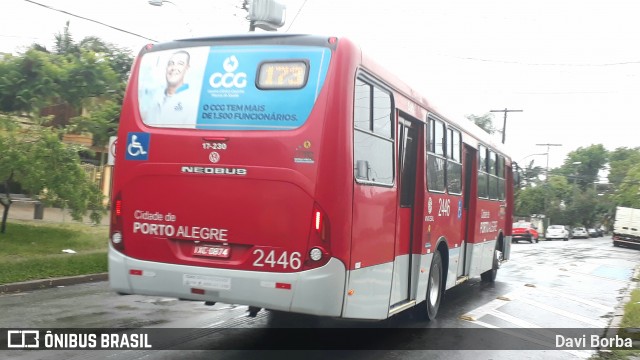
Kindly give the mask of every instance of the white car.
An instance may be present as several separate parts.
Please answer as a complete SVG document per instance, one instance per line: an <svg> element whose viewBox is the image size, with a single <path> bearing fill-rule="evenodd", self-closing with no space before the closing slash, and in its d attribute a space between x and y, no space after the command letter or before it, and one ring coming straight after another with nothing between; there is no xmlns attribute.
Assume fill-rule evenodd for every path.
<svg viewBox="0 0 640 360"><path fill-rule="evenodd" d="M546 229L545 239L548 240L561 239L565 241L569 241L570 235L569 231L566 226L562 225L551 225Z"/></svg>
<svg viewBox="0 0 640 360"><path fill-rule="evenodd" d="M573 228L572 231L573 238L582 238L586 239L589 238L589 234L585 228L583 227L575 227L577 228Z"/></svg>

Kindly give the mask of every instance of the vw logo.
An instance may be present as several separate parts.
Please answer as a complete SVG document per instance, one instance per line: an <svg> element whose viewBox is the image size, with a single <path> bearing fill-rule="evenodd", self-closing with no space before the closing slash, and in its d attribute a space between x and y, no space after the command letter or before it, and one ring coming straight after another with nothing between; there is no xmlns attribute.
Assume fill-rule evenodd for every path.
<svg viewBox="0 0 640 360"><path fill-rule="evenodd" d="M210 162L214 163L218 163L220 161L220 157L219 153L214 151L209 154L209 158Z"/></svg>

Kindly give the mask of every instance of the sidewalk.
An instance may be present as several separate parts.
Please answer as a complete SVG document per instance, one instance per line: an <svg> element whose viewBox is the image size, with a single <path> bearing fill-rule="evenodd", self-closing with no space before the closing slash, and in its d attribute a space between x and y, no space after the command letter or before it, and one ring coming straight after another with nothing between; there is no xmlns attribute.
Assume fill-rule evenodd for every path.
<svg viewBox="0 0 640 360"><path fill-rule="evenodd" d="M38 222L51 223L80 223L80 222L73 220L70 214L70 211L58 208L51 208L45 207L44 210L42 219L35 219L35 213L36 205L33 203L13 202L10 208L8 216L8 220L30 220ZM103 215L100 226L109 226L110 216L109 211ZM86 215L82 223L91 224L90 217Z"/></svg>

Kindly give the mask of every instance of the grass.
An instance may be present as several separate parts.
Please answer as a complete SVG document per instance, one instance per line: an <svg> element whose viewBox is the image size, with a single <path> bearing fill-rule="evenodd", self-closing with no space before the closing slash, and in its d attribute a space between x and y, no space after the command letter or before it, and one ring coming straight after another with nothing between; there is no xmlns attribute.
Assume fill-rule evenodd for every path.
<svg viewBox="0 0 640 360"><path fill-rule="evenodd" d="M630 301L625 305L623 317L620 324L620 328L618 332L618 336L624 338L631 338L635 342L640 341L640 332L629 330L640 329L640 289L636 289L632 291ZM634 348L635 349L627 350L613 350L606 352L602 352L591 358L594 360L619 360L640 359L640 349Z"/></svg>
<svg viewBox="0 0 640 360"><path fill-rule="evenodd" d="M62 224L45 224L33 222L24 222L12 221L7 224L6 233L0 235L0 284L58 277L99 273L107 272L107 248L108 228L104 226L92 226L78 223ZM66 249L75 250L75 254L62 253Z"/></svg>
<svg viewBox="0 0 640 360"><path fill-rule="evenodd" d="M628 328L640 328L640 289L635 289L631 294L631 300L625 306L625 313L621 323L621 327ZM640 334L634 334L636 340L640 340Z"/></svg>

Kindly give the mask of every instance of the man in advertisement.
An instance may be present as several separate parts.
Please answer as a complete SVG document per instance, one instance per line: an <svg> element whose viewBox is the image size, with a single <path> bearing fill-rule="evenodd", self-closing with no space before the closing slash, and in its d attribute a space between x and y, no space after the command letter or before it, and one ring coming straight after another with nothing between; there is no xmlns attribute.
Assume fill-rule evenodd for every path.
<svg viewBox="0 0 640 360"><path fill-rule="evenodd" d="M197 98L199 94L194 94L189 88L189 84L185 81L185 77L190 67L190 53L184 50L180 50L173 53L167 62L165 74L166 86L163 91L159 92L155 97L145 117L145 122L155 125L163 125L175 127L194 127L196 122L196 109L192 109L193 97Z"/></svg>

